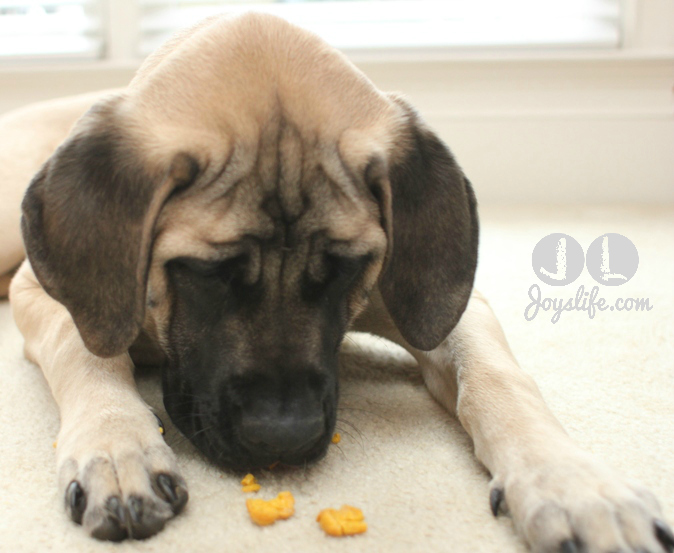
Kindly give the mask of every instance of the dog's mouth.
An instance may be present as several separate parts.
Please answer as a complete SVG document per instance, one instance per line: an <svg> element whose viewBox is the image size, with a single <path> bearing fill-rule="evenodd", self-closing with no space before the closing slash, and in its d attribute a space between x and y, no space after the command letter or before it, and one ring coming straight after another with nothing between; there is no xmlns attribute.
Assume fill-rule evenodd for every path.
<svg viewBox="0 0 674 553"><path fill-rule="evenodd" d="M335 384L334 391L326 396L299 392L293 400L280 403L272 399L269 394L260 394L254 398L239 402L233 401L223 393L215 400L212 395L201 397L185 386L180 393L164 390L164 405L173 423L190 442L213 463L225 469L247 471L279 465L294 467L304 467L321 459L326 453L331 442L336 422L337 389Z"/></svg>

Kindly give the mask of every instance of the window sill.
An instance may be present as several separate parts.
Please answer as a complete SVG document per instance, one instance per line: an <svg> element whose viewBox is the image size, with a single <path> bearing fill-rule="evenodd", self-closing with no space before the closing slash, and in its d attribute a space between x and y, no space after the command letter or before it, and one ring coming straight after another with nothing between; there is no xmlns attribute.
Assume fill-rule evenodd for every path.
<svg viewBox="0 0 674 553"><path fill-rule="evenodd" d="M674 50L598 50L594 49L578 50L535 50L519 49L495 51L491 50L465 50L429 48L410 49L400 50L387 48L385 49L342 49L343 53L355 64L360 64L433 63L444 62L452 64L471 65L504 63L531 64L550 63L555 64L576 63L581 64L602 62L609 63L629 63L674 62ZM94 72L124 72L135 71L143 63L141 59L115 61L102 59L95 60L61 61L46 62L41 60L19 61L0 61L0 76L9 76L13 74L48 74Z"/></svg>

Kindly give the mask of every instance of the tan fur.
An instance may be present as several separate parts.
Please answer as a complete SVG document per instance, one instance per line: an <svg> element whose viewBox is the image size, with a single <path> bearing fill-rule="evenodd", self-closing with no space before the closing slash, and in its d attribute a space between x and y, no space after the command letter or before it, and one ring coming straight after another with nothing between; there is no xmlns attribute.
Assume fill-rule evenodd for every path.
<svg viewBox="0 0 674 553"><path fill-rule="evenodd" d="M397 100L379 92L351 64L317 38L271 16L251 15L236 19L213 18L181 34L148 59L128 88L113 94L119 101L119 113L149 166L164 166L182 151L194 157L207 169L193 188L171 200L158 215L149 278L144 330L131 352L136 363L160 362L171 306L164 264L181 254L206 258L213 253L211 244L236 242L244 234L264 235L272 227L258 207L269 175L280 174L280 200L289 212L299 209L299 190L283 182L297 182L298 176L321 165L336 186L322 189L317 184L303 192L318 198L310 215L301 223L307 230L327 223L332 238L352 241L363 251L375 251L378 257L360 290L350 300L354 312L362 312L355 329L379 334L407 348L416 357L432 395L449 410L456 413L474 441L476 454L493 475L493 487L502 489L518 530L535 551L548 551L575 533L587 543L615 549L642 544L655 550L653 535L633 529L651 527L643 521L660 515L656 502L642 488L631 486L573 444L544 403L535 384L520 369L486 300L475 291L458 326L435 351L421 352L406 343L391 320L376 289L366 309L366 292L373 287L383 266L387 240L375 202L359 193L345 172L362 169L374 157L392 160L407 137L402 130L405 117ZM179 476L172 451L162 441L152 416L135 389L131 356L127 353L104 360L88 352L67 310L42 290L28 262L24 262L12 283L11 299L16 321L26 341L26 356L41 367L61 412L62 424L57 445L61 494L74 477L86 480L94 491L83 524L92 533L100 526L106 496L141 494L156 504L158 518L172 517L147 475L160 470ZM6 117L0 121L0 184L5 212L0 217L0 273L8 273L23 257L19 232L19 202L30 179L83 112L106 93L43 104ZM606 504L617 513L614 524L600 524L602 515L581 517L588 504ZM243 52L259 52L253 65L243 63ZM625 515L625 504L640 506Z"/></svg>

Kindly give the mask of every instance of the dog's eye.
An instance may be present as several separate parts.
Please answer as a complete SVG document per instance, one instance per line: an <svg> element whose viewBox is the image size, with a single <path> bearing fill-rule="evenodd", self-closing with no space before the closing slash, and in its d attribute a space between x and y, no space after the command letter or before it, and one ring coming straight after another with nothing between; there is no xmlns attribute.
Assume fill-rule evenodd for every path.
<svg viewBox="0 0 674 553"><path fill-rule="evenodd" d="M353 257L342 256L330 254L325 254L325 261L326 275L325 282L338 281L347 281L343 283L349 285L359 274L372 257L368 255Z"/></svg>
<svg viewBox="0 0 674 553"><path fill-rule="evenodd" d="M350 288L362 274L366 266L368 265L372 258L370 254L359 256L347 256L325 253L322 257L320 265L312 274L308 275L305 291L308 297L316 298L332 292L340 293L344 292Z"/></svg>
<svg viewBox="0 0 674 553"><path fill-rule="evenodd" d="M201 277L211 279L220 279L224 281L229 282L241 274L247 259L247 255L244 254L223 260L208 260L186 257L174 259L173 262L187 269L191 272Z"/></svg>

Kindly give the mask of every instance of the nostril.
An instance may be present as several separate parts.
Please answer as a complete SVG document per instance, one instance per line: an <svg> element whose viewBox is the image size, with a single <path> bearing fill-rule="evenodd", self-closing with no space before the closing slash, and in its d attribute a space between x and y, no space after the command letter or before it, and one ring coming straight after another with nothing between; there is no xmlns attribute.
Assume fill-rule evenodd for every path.
<svg viewBox="0 0 674 553"><path fill-rule="evenodd" d="M302 418L292 417L274 418L243 415L241 423L242 434L245 441L257 448L264 449L280 453L293 453L313 445L324 433L325 421L323 416L307 417Z"/></svg>

